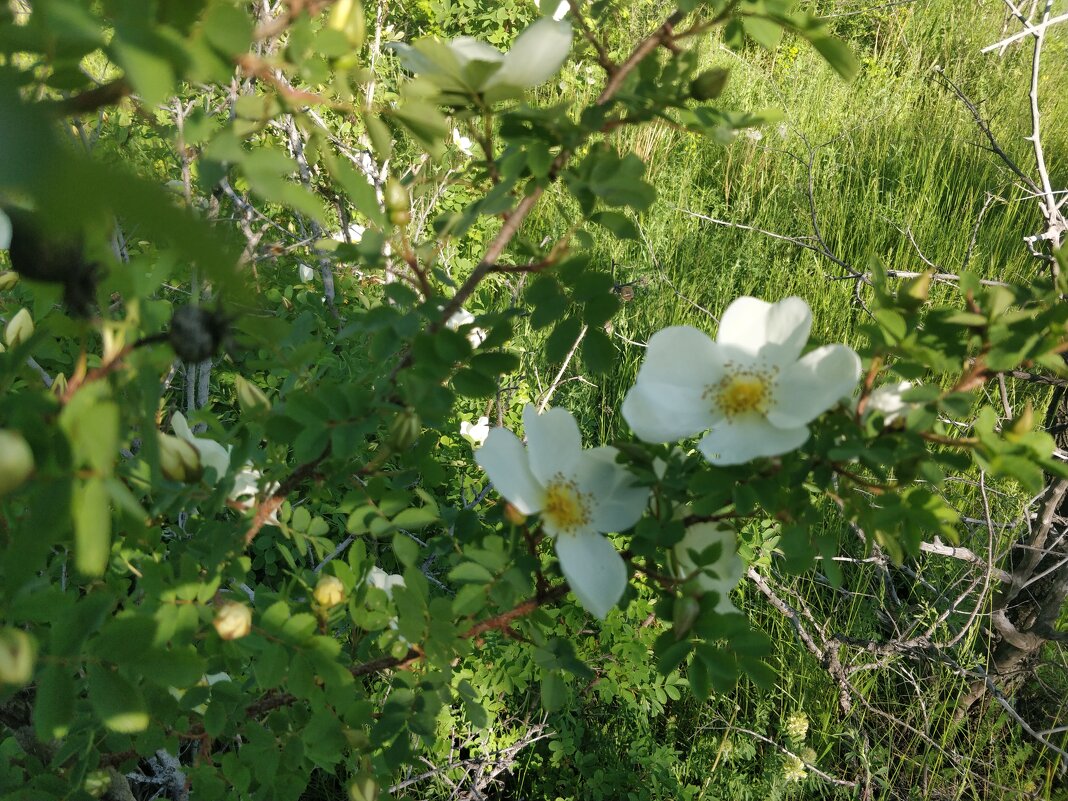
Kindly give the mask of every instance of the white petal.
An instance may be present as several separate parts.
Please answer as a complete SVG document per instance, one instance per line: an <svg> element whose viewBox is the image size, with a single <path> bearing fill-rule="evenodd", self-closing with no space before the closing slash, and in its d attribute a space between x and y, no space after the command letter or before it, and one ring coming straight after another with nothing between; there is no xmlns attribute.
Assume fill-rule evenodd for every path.
<svg viewBox="0 0 1068 801"><path fill-rule="evenodd" d="M807 341L811 326L811 312L806 302L799 297L789 297L777 303L773 304L751 297L740 297L730 304L722 316L716 339L716 343L731 345L753 356L760 354L771 364L787 364L797 359Z"/></svg>
<svg viewBox="0 0 1068 801"><path fill-rule="evenodd" d="M486 89L498 86L509 86L523 88L531 88L547 81L559 70L570 52L572 39L572 30L569 22L543 16L526 29L516 40L511 50L505 55L502 67L484 84Z"/></svg>
<svg viewBox="0 0 1068 801"><path fill-rule="evenodd" d="M207 438L198 437L193 434L184 415L176 411L172 417L172 429L178 437L190 443L198 452L202 466L206 468L214 468L217 478L226 474L229 468L230 457L228 448L219 443Z"/></svg>
<svg viewBox="0 0 1068 801"><path fill-rule="evenodd" d="M12 234L12 227L9 217L0 209L0 250L5 250L9 248Z"/></svg>
<svg viewBox="0 0 1068 801"><path fill-rule="evenodd" d="M763 417L754 415L735 419L729 422L725 421L707 434L698 444L698 448L712 464L721 465L742 464L758 457L775 456L794 450L808 439L809 431L806 426L782 429L772 425Z"/></svg>
<svg viewBox="0 0 1068 801"><path fill-rule="evenodd" d="M844 398L850 397L855 389L861 373L861 362L859 356L850 348L844 345L837 344L824 346L812 351L780 373L768 415L768 420L778 427L789 428L805 425Z"/></svg>
<svg viewBox="0 0 1068 801"><path fill-rule="evenodd" d="M696 576L696 583L706 592L716 592L721 596L715 610L721 614L736 613L736 609L729 599L728 594L737 584L744 572L744 565L737 553L736 538L733 530L718 523L700 523L687 528L684 538L674 547L674 553L681 577L691 576L697 569L697 565L689 553L694 552L699 555L708 548L717 543L722 545L721 556L714 562L703 566L703 571Z"/></svg>
<svg viewBox="0 0 1068 801"><path fill-rule="evenodd" d="M500 494L524 514L532 514L540 510L543 502L544 490L531 473L526 452L521 442L512 432L502 428L494 428L489 433L483 446L475 452L475 461L487 474Z"/></svg>
<svg viewBox="0 0 1068 801"><path fill-rule="evenodd" d="M533 405L528 403L524 408L523 416L530 470L542 485L547 485L558 473L569 477L576 468L582 452L581 436L577 423L570 412L562 408L550 408L539 415Z"/></svg>
<svg viewBox="0 0 1068 801"><path fill-rule="evenodd" d="M624 561L611 542L599 534L588 532L574 535L561 535L556 538L556 551L562 571L567 579L573 592L583 607L602 620L621 598L627 583L627 570Z"/></svg>
<svg viewBox="0 0 1068 801"><path fill-rule="evenodd" d="M624 418L639 438L651 442L669 442L705 431L720 418L704 396L707 387L718 382L723 376L723 354L706 334L690 326L676 326L663 329L650 337L645 357L633 388L629 391L622 408Z"/></svg>
<svg viewBox="0 0 1068 801"><path fill-rule="evenodd" d="M584 452L579 461L574 477L580 491L589 494L592 498L591 519L590 524L600 532L619 532L628 529L638 521L646 509L651 492L650 487L634 486L632 474L622 465L615 463L617 449L612 447L600 447Z"/></svg>

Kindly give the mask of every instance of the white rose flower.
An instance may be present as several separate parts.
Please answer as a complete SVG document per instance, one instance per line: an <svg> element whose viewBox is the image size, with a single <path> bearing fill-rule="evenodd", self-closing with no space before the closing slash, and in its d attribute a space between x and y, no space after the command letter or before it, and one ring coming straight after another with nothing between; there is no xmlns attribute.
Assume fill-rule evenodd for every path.
<svg viewBox="0 0 1068 801"><path fill-rule="evenodd" d="M475 424L468 421L462 421L460 425L460 435L474 447L481 447L485 441L490 429L488 416L480 416Z"/></svg>
<svg viewBox="0 0 1068 801"><path fill-rule="evenodd" d="M502 53L490 45L470 37L461 37L445 42L424 38L411 45L393 44L405 68L426 78L444 91L461 94L480 94L490 100L512 97L549 80L560 68L570 52L572 37L571 24L566 21L542 17L521 33L508 53Z"/></svg>
<svg viewBox="0 0 1068 801"><path fill-rule="evenodd" d="M729 599L728 593L738 584L744 573L744 565L737 553L735 533L732 529L714 522L696 524L688 527L682 540L673 548L678 578L693 578L703 592L716 592L720 597L714 611L720 614L739 614L738 610ZM722 546L721 554L716 561L705 565L699 570L697 563L691 554L699 555L716 543Z"/></svg>
<svg viewBox="0 0 1068 801"><path fill-rule="evenodd" d="M172 417L171 421L172 429L179 438L186 441L196 449L200 457L201 465L206 469L210 467L216 471L216 481L226 474L229 468L230 460L230 449L211 439L195 436L192 432L185 417L177 411Z"/></svg>
<svg viewBox="0 0 1068 801"><path fill-rule="evenodd" d="M903 419L916 404L904 401L902 395L914 387L910 381L902 381L897 383L880 386L871 392L864 412L865 417L873 413L878 413L882 415L884 424L889 426L899 419Z"/></svg>
<svg viewBox="0 0 1068 801"><path fill-rule="evenodd" d="M446 327L457 332L461 327L475 322L475 316L463 308L461 308L446 321ZM472 327L467 334L467 338L473 348L477 348L484 342L488 335L484 329L477 327Z"/></svg>
<svg viewBox="0 0 1068 801"><path fill-rule="evenodd" d="M299 278L302 283L309 283L313 281L315 274L315 272L311 266L301 263L298 269Z"/></svg>
<svg viewBox="0 0 1068 801"><path fill-rule="evenodd" d="M466 156L473 156L473 141L468 137L461 134L458 129L454 128L452 137L454 145Z"/></svg>
<svg viewBox="0 0 1068 801"><path fill-rule="evenodd" d="M625 400L621 412L639 439L662 444L706 432L697 447L713 465L742 464L755 458L779 455L800 447L809 437L808 423L852 393L860 376L861 362L855 351L844 345L826 345L801 356L811 328L811 310L801 298L791 297L774 304L745 296L731 303L722 316L716 340L689 326L668 327L651 336L637 380Z"/></svg>
<svg viewBox="0 0 1068 801"><path fill-rule="evenodd" d="M560 566L580 604L600 619L618 602L627 584L627 568L622 558L603 533L627 530L639 520L648 503L650 489L633 485L630 473L615 461L617 450L609 446L583 450L578 425L569 411L555 408L539 415L530 403L522 413L528 442L526 448L512 432L502 428L491 429L484 446L474 453L476 461L486 472L500 494L525 515L540 513L544 531L554 539Z"/></svg>
<svg viewBox="0 0 1068 801"><path fill-rule="evenodd" d="M406 586L404 577L399 574L389 574L376 565L372 567L367 577L367 581L369 585L385 592L387 596L392 600L392 592L394 587L401 586Z"/></svg>

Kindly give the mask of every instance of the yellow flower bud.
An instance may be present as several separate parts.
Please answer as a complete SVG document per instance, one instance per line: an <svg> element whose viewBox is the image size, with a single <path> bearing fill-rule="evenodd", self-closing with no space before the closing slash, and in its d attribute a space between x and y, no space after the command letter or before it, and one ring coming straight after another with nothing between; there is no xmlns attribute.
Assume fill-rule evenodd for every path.
<svg viewBox="0 0 1068 801"><path fill-rule="evenodd" d="M5 495L22 485L33 471L35 466L34 456L28 444L20 433L0 428L0 496Z"/></svg>
<svg viewBox="0 0 1068 801"><path fill-rule="evenodd" d="M85 778L83 784L83 789L86 793L94 798L100 798L110 789L112 780L110 774L105 770L96 770L88 773Z"/></svg>
<svg viewBox="0 0 1068 801"><path fill-rule="evenodd" d="M0 291L7 291L12 289L19 283L19 276L17 272L13 271L0 272Z"/></svg>
<svg viewBox="0 0 1068 801"><path fill-rule="evenodd" d="M256 414L269 411L271 407L271 402L262 390L257 386L238 375L236 379L237 398L240 406L245 413Z"/></svg>
<svg viewBox="0 0 1068 801"><path fill-rule="evenodd" d="M252 620L252 611L245 605L238 602L224 602L217 609L213 624L220 638L224 640L233 640L243 638L251 632Z"/></svg>
<svg viewBox="0 0 1068 801"><path fill-rule="evenodd" d="M5 333L4 337L6 344L10 347L15 347L29 339L32 335L34 331L34 324L30 313L27 309L22 308L9 320L5 329Z"/></svg>
<svg viewBox="0 0 1068 801"><path fill-rule="evenodd" d="M28 684L32 680L35 658L35 644L33 640L27 633L15 628L0 629L0 686L6 685L21 686Z"/></svg>
<svg viewBox="0 0 1068 801"><path fill-rule="evenodd" d="M160 469L164 476L170 480L188 483L198 482L203 473L203 466L198 452L194 446L187 441L181 438L157 432L158 436Z"/></svg>
<svg viewBox="0 0 1068 801"><path fill-rule="evenodd" d="M338 0L334 5L328 20L328 26L343 33L354 48L360 48L363 43L365 32L365 22L363 6L360 0Z"/></svg>
<svg viewBox="0 0 1068 801"><path fill-rule="evenodd" d="M313 591L314 600L322 609L330 609L343 603L345 599L345 589L343 584L338 578L328 575L324 575L319 580Z"/></svg>

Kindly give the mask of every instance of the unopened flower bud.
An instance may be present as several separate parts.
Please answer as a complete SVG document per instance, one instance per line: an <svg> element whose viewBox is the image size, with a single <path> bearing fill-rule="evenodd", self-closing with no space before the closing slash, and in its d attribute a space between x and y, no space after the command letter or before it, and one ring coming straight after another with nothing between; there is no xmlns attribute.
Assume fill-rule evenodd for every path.
<svg viewBox="0 0 1068 801"><path fill-rule="evenodd" d="M268 412L271 408L271 402L263 391L257 386L238 375L235 380L239 405L244 412L253 415Z"/></svg>
<svg viewBox="0 0 1068 801"><path fill-rule="evenodd" d="M0 629L0 685L24 686L32 681L36 650L34 641L28 634L21 630L13 628Z"/></svg>
<svg viewBox="0 0 1068 801"><path fill-rule="evenodd" d="M101 798L110 789L112 780L110 774L105 770L96 770L88 773L85 778L83 784L83 789L86 793L94 798Z"/></svg>
<svg viewBox="0 0 1068 801"><path fill-rule="evenodd" d="M19 283L19 276L17 272L13 271L0 272L0 291L7 291L12 289Z"/></svg>
<svg viewBox="0 0 1068 801"><path fill-rule="evenodd" d="M1020 436L1025 435L1031 432L1034 426L1034 408L1029 400L1017 417L1012 421L1008 431L1011 435Z"/></svg>
<svg viewBox="0 0 1068 801"><path fill-rule="evenodd" d="M917 277L909 281L905 286L905 292L906 296L920 302L924 302L927 300L934 273L934 270L928 270Z"/></svg>
<svg viewBox="0 0 1068 801"><path fill-rule="evenodd" d="M6 495L23 484L33 471L35 466L33 453L23 436L17 432L4 429L0 429L0 496Z"/></svg>
<svg viewBox="0 0 1068 801"><path fill-rule="evenodd" d="M68 386L68 381L64 373L62 372L56 375L50 388L50 390L56 397L62 397L66 394Z"/></svg>
<svg viewBox="0 0 1068 801"><path fill-rule="evenodd" d="M505 503L503 516L508 523L515 526L521 526L526 522L527 516L524 514L516 507L510 503Z"/></svg>
<svg viewBox="0 0 1068 801"><path fill-rule="evenodd" d="M379 794L379 786L373 776L368 773L361 773L353 780L349 787L349 795L350 801L377 801Z"/></svg>
<svg viewBox="0 0 1068 801"><path fill-rule="evenodd" d="M418 414L412 409L406 409L395 417L389 430L389 444L398 451L407 449L417 441L421 433L421 420Z"/></svg>
<svg viewBox="0 0 1068 801"><path fill-rule="evenodd" d="M343 603L345 599L345 589L343 584L338 578L328 575L324 575L319 580L313 591L314 600L322 609L330 609Z"/></svg>
<svg viewBox="0 0 1068 801"><path fill-rule="evenodd" d="M690 86L690 94L693 99L701 101L714 100L720 96L728 79L729 71L723 68L712 68L701 73L692 80Z"/></svg>
<svg viewBox="0 0 1068 801"><path fill-rule="evenodd" d="M203 466L198 451L187 441L178 437L158 432L160 470L167 479L187 483L197 482L203 474Z"/></svg>
<svg viewBox="0 0 1068 801"><path fill-rule="evenodd" d="M217 609L213 624L220 638L224 640L233 640L243 638L251 632L252 620L252 611L245 605L238 602L224 602Z"/></svg>
<svg viewBox="0 0 1068 801"><path fill-rule="evenodd" d="M15 347L29 339L32 335L34 331L34 324L30 313L27 309L22 308L9 320L5 329L5 333L4 337L6 344L10 347Z"/></svg>
<svg viewBox="0 0 1068 801"><path fill-rule="evenodd" d="M360 48L363 43L365 32L365 23L363 6L360 0L339 0L333 6L328 21L328 26L343 33L354 49Z"/></svg>
<svg viewBox="0 0 1068 801"><path fill-rule="evenodd" d="M384 188L384 198L385 206L390 223L394 225L407 225L411 220L411 204L409 192L397 178L389 178L386 182Z"/></svg>

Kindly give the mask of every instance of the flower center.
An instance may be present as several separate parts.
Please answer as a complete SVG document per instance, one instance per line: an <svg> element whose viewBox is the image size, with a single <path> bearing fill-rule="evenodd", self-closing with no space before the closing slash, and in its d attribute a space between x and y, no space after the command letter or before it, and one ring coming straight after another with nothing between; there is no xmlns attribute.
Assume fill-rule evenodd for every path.
<svg viewBox="0 0 1068 801"><path fill-rule="evenodd" d="M579 491L575 483L558 474L546 487L546 496L542 511L543 518L547 520L560 532L569 533L588 524L590 519L589 496Z"/></svg>
<svg viewBox="0 0 1068 801"><path fill-rule="evenodd" d="M776 368L763 369L750 367L738 369L728 365L728 373L719 383L711 386L706 391L706 397L710 395L716 408L728 419L754 412L765 415L770 403Z"/></svg>

